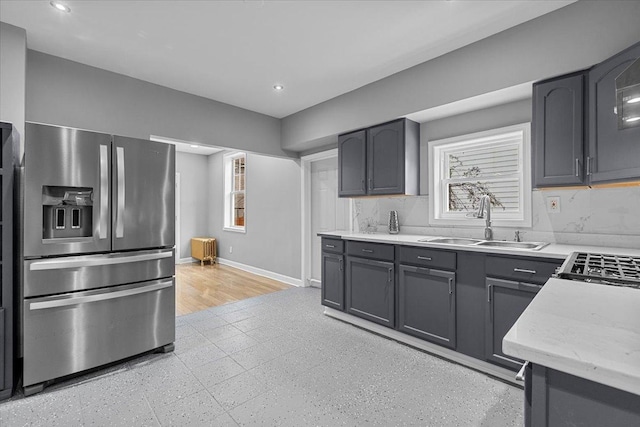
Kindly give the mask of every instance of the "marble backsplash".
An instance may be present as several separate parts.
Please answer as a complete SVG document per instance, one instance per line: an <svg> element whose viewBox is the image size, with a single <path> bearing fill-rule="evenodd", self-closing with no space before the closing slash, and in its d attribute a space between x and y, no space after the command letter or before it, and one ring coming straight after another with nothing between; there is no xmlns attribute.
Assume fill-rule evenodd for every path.
<svg viewBox="0 0 640 427"><path fill-rule="evenodd" d="M532 227L509 228L505 227L494 227L494 238L501 240L513 240L515 230L520 230L524 241L541 241L557 243L595 245L618 247L640 248L640 185L635 187L547 190L534 190L532 194ZM429 226L428 220L429 196L408 196L400 197L353 199L353 230L361 232L387 232L388 211L398 210L401 233L482 238L484 225L480 223L463 226ZM560 197L560 212L549 213L546 208L547 197Z"/></svg>

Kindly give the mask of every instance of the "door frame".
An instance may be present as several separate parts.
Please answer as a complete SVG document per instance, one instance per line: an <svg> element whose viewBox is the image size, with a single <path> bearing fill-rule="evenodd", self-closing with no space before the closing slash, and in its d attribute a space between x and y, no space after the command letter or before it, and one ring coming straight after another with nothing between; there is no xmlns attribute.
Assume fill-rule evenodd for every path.
<svg viewBox="0 0 640 427"><path fill-rule="evenodd" d="M313 239L311 235L311 166L313 162L338 157L338 149L334 148L329 150L304 156L301 157L301 282L303 287L320 287L320 282L311 278L310 276L312 261L312 249ZM349 218L353 218L353 204L350 198L349 203ZM352 222L350 219L349 224L349 231L352 231Z"/></svg>
<svg viewBox="0 0 640 427"><path fill-rule="evenodd" d="M180 209L180 205L181 201L180 196L180 173L176 171L175 176L175 253L175 263L178 264L180 263L181 255L180 251L181 237L181 231L180 224L181 220Z"/></svg>

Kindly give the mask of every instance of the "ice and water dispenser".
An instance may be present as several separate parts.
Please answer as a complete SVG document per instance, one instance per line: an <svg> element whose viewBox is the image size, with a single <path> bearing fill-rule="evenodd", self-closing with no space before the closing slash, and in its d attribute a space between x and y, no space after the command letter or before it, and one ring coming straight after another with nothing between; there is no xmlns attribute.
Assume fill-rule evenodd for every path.
<svg viewBox="0 0 640 427"><path fill-rule="evenodd" d="M92 237L93 233L92 221L93 219L93 189L86 187L77 187L43 186L42 193L43 223L43 239L73 238Z"/></svg>

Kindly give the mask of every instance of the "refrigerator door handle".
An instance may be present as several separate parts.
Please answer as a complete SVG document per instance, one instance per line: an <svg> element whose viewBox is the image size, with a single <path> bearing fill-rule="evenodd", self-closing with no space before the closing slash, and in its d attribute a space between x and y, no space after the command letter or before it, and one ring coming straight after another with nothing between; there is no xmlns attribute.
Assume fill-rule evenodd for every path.
<svg viewBox="0 0 640 427"><path fill-rule="evenodd" d="M33 271L66 269L84 267L89 267L122 264L135 262L156 260L165 258L169 258L173 256L173 250L164 252L152 253L136 255L115 257L111 256L95 256L45 260L31 263L29 269Z"/></svg>
<svg viewBox="0 0 640 427"><path fill-rule="evenodd" d="M162 282L135 288L118 291L106 292L91 295L72 297L63 296L52 300L37 302L31 302L29 305L29 311L53 308L64 307L74 305L103 301L131 296L133 295L151 292L167 288L173 286L173 279Z"/></svg>
<svg viewBox="0 0 640 427"><path fill-rule="evenodd" d="M116 222L115 238L120 238L124 237L124 222L125 200L125 192L124 147L116 147L117 167L117 199Z"/></svg>
<svg viewBox="0 0 640 427"><path fill-rule="evenodd" d="M100 210L99 217L98 238L103 239L107 238L107 220L109 216L108 206L109 198L109 192L108 188L109 184L109 164L107 146L105 145L100 145L100 188Z"/></svg>

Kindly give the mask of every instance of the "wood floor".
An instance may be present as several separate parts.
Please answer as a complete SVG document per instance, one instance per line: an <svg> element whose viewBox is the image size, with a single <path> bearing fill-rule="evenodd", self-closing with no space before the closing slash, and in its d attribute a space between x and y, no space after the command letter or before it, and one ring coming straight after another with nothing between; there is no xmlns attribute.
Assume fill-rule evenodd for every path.
<svg viewBox="0 0 640 427"><path fill-rule="evenodd" d="M232 302L281 290L290 288L291 286L281 282L224 265L207 263L203 266L198 263L180 264L176 265L176 315L183 315Z"/></svg>

